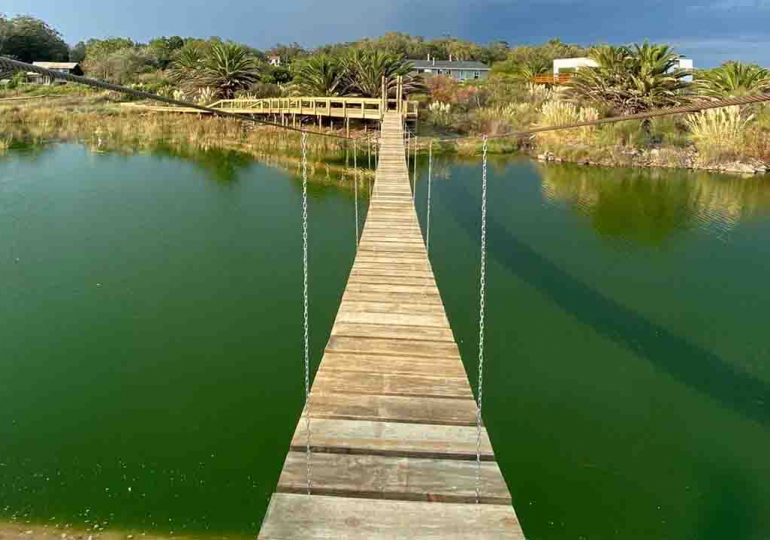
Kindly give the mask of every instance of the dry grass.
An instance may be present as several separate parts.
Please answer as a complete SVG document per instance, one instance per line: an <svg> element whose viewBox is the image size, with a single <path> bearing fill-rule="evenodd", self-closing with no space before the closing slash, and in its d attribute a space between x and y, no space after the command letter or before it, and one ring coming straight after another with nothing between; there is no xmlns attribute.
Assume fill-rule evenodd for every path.
<svg viewBox="0 0 770 540"><path fill-rule="evenodd" d="M715 162L726 159L735 159L741 157L746 149L746 136L747 130L753 119L753 115L745 116L742 112L740 107L726 107L728 108L706 110L689 116L685 119L693 140L699 152L700 159L707 163Z"/></svg>
<svg viewBox="0 0 770 540"><path fill-rule="evenodd" d="M237 151L292 170L299 161L301 150L300 134L271 127L261 127L236 120L200 115L146 112L140 112L113 102L107 93L96 97L59 98L54 103L38 100L5 104L0 103L0 132L7 147L14 141L37 144L58 140L80 141L95 150L110 150L131 151L152 150L160 145L192 151L223 150ZM345 147L345 141L318 136L309 136L308 143L311 172L348 174L352 165L352 149ZM358 165L367 163L367 149L359 147Z"/></svg>
<svg viewBox="0 0 770 540"><path fill-rule="evenodd" d="M536 126L558 126L598 119L599 115L596 109L589 107L580 108L571 103L557 100L545 102L541 108L539 120ZM594 126L536 134L536 141L544 148L569 144L589 144L595 140L597 130Z"/></svg>

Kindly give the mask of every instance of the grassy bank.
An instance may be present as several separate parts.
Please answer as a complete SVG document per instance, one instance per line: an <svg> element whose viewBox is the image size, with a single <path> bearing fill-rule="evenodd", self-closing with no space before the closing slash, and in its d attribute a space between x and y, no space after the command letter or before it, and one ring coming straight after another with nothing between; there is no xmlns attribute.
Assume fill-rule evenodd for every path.
<svg viewBox="0 0 770 540"><path fill-rule="evenodd" d="M116 94L78 89L69 85L55 88L48 94L0 95L0 155L16 144L42 144L52 141L79 141L97 151L150 151L161 145L187 153L217 150L240 152L264 162L290 170L298 170L301 154L301 137L298 133L236 120L203 115L154 112L125 106ZM685 119L659 119L645 124L634 122L542 134L529 138L494 138L489 141L488 154L509 154L523 151L542 161L567 162L607 167L674 168L707 170L739 174L766 173L770 164L770 137L764 127L770 124L770 113L761 110L755 121L762 129L744 130L728 117L696 117L702 125L688 126ZM428 152L428 141L434 139L433 155L479 156L482 150L481 136L467 132L460 134L451 125L435 126L430 115L418 126L418 152L423 155ZM352 144L340 139L312 135L308 137L310 173L316 179L352 175ZM487 116L496 118L496 124L475 126L497 133L531 126L530 115L500 114ZM359 174L372 176L367 166L375 163L374 150L362 142L358 150ZM555 110L549 123L569 123L573 111ZM700 144L693 143L693 128L701 130ZM361 131L352 135L365 137Z"/></svg>
<svg viewBox="0 0 770 540"><path fill-rule="evenodd" d="M236 152L256 159L261 162L299 174L301 159L301 139L299 134L271 127L262 127L238 120L201 115L144 112L123 106L112 93L79 92L70 94L59 94L38 99L24 100L0 98L0 154L15 146L38 145L59 141L76 141L86 145L94 151L132 152L139 151L172 151L179 155L195 157L210 151ZM332 181L332 177L350 180L354 175L353 147L342 140L313 135L308 138L308 155L309 173L315 181ZM374 155L370 157L366 145L360 145L357 159L359 178L372 177L373 171L367 169L369 163L374 163Z"/></svg>

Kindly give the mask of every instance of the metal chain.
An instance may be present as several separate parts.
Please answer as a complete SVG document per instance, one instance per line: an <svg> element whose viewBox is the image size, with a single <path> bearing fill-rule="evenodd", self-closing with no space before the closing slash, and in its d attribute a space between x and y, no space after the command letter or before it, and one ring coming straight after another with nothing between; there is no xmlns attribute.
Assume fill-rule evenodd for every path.
<svg viewBox="0 0 770 540"><path fill-rule="evenodd" d="M310 438L310 360L309 327L308 260L308 203L307 188L308 184L307 143L308 134L303 132L301 137L302 157L302 231L303 253L303 319L304 341L304 367L305 413L306 448L306 472L307 494L311 495L311 461Z"/></svg>
<svg viewBox="0 0 770 540"><path fill-rule="evenodd" d="M428 167L427 192L426 230L426 251L429 255L430 245L430 231L431 209L431 195L432 173L432 149L433 143L431 140L429 144Z"/></svg>
<svg viewBox="0 0 770 540"><path fill-rule="evenodd" d="M414 183L413 190L413 204L416 200L417 178L417 139L416 134L414 138L413 149L413 185Z"/></svg>
<svg viewBox="0 0 770 540"><path fill-rule="evenodd" d="M355 241L356 247L358 246L360 237L359 232L359 221L358 198L358 180L357 157L357 142L358 141L354 140L354 150L353 154L354 172L354 182L355 214L355 235L356 233Z"/></svg>
<svg viewBox="0 0 770 540"><path fill-rule="evenodd" d="M479 336L478 359L477 404L477 414L476 418L477 432L476 460L477 464L476 485L476 503L480 503L481 477L481 451L482 429L483 381L484 353L485 323L486 281L486 257L487 193L487 164L488 140L485 135L483 139L482 162L481 223L480 269L479 288Z"/></svg>

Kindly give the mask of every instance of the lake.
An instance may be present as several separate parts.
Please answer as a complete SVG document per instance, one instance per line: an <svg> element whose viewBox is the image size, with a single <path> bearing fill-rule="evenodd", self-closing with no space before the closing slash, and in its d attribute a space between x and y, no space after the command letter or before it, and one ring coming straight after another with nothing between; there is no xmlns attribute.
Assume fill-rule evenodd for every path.
<svg viewBox="0 0 770 540"><path fill-rule="evenodd" d="M180 157L169 151L140 154L97 153L73 143L11 152L0 158L0 520L167 533L253 535L258 529L303 404L300 181L294 173L234 154L207 151ZM766 327L770 290L770 180L674 171L612 170L536 163L516 156L490 162L485 421L527 538L770 538L770 338ZM431 262L472 383L476 370L480 201L480 163L443 157L434 164ZM354 199L352 190L335 177L310 185L311 336L314 367L319 361L355 254ZM420 163L417 209L425 225L426 163Z"/></svg>

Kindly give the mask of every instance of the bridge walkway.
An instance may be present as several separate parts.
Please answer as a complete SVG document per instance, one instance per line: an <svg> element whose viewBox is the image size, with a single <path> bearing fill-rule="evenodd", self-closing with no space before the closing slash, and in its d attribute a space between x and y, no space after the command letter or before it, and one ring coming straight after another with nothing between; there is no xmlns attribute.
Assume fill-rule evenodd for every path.
<svg viewBox="0 0 770 540"><path fill-rule="evenodd" d="M472 538L479 539L524 538L486 432L482 428L480 502L476 503L477 467L476 459L477 437L475 401L438 290L424 244L412 198L405 157L402 114L387 112L382 126L380 158L376 174L374 194L355 260L309 399L312 491L307 494L305 413L299 422L259 535L265 539L300 538Z"/></svg>

